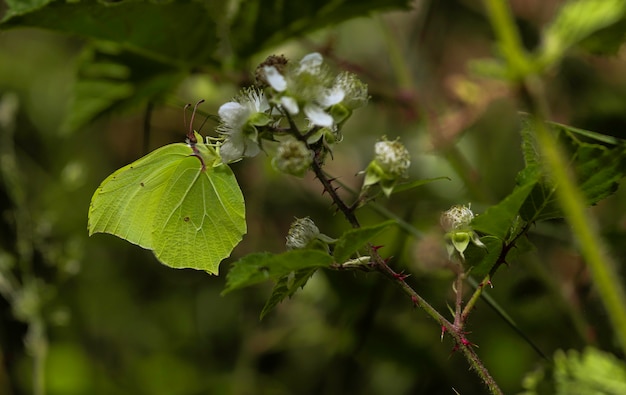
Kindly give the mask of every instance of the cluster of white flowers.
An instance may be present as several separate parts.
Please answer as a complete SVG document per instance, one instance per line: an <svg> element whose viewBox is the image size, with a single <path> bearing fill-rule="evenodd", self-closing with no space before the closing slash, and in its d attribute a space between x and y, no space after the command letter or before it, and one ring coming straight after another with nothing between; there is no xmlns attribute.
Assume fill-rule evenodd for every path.
<svg viewBox="0 0 626 395"><path fill-rule="evenodd" d="M264 85L263 89L245 89L236 99L221 106L218 113L222 122L217 131L222 134L223 140L219 148L220 155L224 163L234 162L244 157L256 156L260 151L260 132L263 127L280 125L284 118L288 117L292 120L298 115L309 121L306 130L298 131L303 136L307 135L306 144L312 144L323 138L326 146L339 141L339 130L343 122L348 119L354 109L366 104L368 99L367 86L353 74L346 72L333 76L328 67L324 64L322 54L312 53L305 56L296 64L288 64L283 57L271 57L259 67L257 73ZM267 140L275 140L274 133L268 133ZM277 127L271 130L279 131Z"/></svg>
<svg viewBox="0 0 626 395"><path fill-rule="evenodd" d="M297 115L302 111L313 126L333 128L343 119L334 119L332 107L341 104L349 110L362 106L367 103L368 98L367 87L353 74L345 72L333 77L324 63L322 55L318 53L312 53L303 57L297 66L288 69L286 73L281 74L275 65L262 66L265 79L274 92L274 98L279 105L291 115Z"/></svg>

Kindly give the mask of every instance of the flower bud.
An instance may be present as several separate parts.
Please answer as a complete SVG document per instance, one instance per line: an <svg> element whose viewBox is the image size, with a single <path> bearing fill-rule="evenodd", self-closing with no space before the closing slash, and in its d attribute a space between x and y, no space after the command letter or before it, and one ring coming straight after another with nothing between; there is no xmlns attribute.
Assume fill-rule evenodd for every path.
<svg viewBox="0 0 626 395"><path fill-rule="evenodd" d="M397 139L393 141L388 141L384 139L375 144L375 160L379 165L384 173L385 178L396 179L405 176L410 164L410 156L407 150L401 142Z"/></svg>
<svg viewBox="0 0 626 395"><path fill-rule="evenodd" d="M371 186L369 185L379 184L386 196L390 196L397 182L400 178L405 177L410 164L410 155L402 143L397 139L393 141L388 141L384 136L383 139L375 144L375 158L370 163L365 171L364 188Z"/></svg>
<svg viewBox="0 0 626 395"><path fill-rule="evenodd" d="M275 156L272 161L273 166L279 171L299 177L303 177L311 165L313 158L313 153L308 148L304 142L293 139L282 141L279 145Z"/></svg>
<svg viewBox="0 0 626 395"><path fill-rule="evenodd" d="M475 216L468 204L468 206L456 205L441 214L440 222L443 228L446 233L445 237L448 242L448 252L451 257L456 250L463 261L465 260L464 253L470 242L479 247L487 248L481 241L477 233L473 231L470 225Z"/></svg>
<svg viewBox="0 0 626 395"><path fill-rule="evenodd" d="M444 230L444 231L448 232L458 230L464 230L468 229L470 224L474 217L474 214L469 206L456 205L441 214L440 222Z"/></svg>
<svg viewBox="0 0 626 395"><path fill-rule="evenodd" d="M306 218L297 219L292 224L288 232L286 239L286 246L288 250L297 249L304 249L313 241L317 239L320 234L319 228L315 224L309 217L304 217Z"/></svg>
<svg viewBox="0 0 626 395"><path fill-rule="evenodd" d="M342 72L335 78L335 85L344 92L343 105L352 110L367 104L369 97L367 84L363 83L356 75L348 72Z"/></svg>

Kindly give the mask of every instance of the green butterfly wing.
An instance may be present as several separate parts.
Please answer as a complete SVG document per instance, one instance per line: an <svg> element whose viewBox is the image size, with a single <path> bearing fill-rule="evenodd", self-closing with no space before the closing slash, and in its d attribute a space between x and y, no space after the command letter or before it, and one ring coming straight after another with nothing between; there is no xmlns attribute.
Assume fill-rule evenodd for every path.
<svg viewBox="0 0 626 395"><path fill-rule="evenodd" d="M206 146L200 144L196 146L203 161L192 155L192 149L187 144L172 144L156 150L142 158L118 170L105 179L93 195L90 207L88 228L90 235L100 232L112 234L145 248L152 250L159 261L173 268L193 268L217 274L220 261L229 256L233 249L241 240L246 231L244 200L234 175L229 167L223 164L214 166L216 155Z"/></svg>

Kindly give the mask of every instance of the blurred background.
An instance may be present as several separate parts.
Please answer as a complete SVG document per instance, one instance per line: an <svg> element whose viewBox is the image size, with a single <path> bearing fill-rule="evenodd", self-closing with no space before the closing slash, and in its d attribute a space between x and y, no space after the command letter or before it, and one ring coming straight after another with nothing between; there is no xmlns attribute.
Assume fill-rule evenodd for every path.
<svg viewBox="0 0 626 395"><path fill-rule="evenodd" d="M349 227L311 176L300 179L275 172L265 154L232 165L246 198L248 233L229 259L221 264L220 277L190 270L173 270L158 263L152 253L107 234L87 235L87 214L91 196L105 176L156 148L184 140L183 104L205 99L200 109L210 115L252 81L255 65L273 53L295 59L317 50L335 70L351 70L370 86L370 105L355 111L326 170L356 190L363 180L356 174L372 160L374 143L383 136L402 139L412 154L411 178L450 177L376 202L416 227L420 237L389 229L377 242L396 270L410 273L409 283L442 313L452 304L451 274L446 271L438 216L453 204L468 204L479 214L512 192L517 172L523 168L517 111L524 109L505 83L473 76L469 63L493 55L493 35L479 0L412 1L407 10L378 12L342 21L294 38L285 38L236 61L180 71L164 85L173 87L149 102L145 91L112 107L113 97L130 97L122 83L93 89L77 77L102 72L84 67L87 59L103 59L117 52L101 42L96 46L81 37L47 29L19 28L0 31L0 394L31 394L41 385L49 395L98 394L190 395L195 394L481 394L487 391L448 339L440 340L440 328L382 276L357 272L318 272L303 289L260 322L258 318L272 283L220 296L230 263L251 252L281 252L293 217L311 216L322 232L334 238ZM537 248L497 272L490 294L544 354L591 344L615 352L607 321L565 224L557 220L533 228L529 238ZM623 49L608 57L575 52L545 80L554 121L624 138L626 134L626 53ZM520 392L524 375L546 361L488 305L480 301L468 324L470 341L506 394ZM614 255L624 266L626 219L623 189L593 208ZM527 47L536 46L540 32L562 1L511 1ZM365 207L357 213L363 224L374 224L385 218L377 211ZM136 71L144 62L132 53L124 58ZM200 133L212 134L216 124L209 119ZM158 66L150 65L144 75L160 75ZM43 365L41 381L32 378Z"/></svg>

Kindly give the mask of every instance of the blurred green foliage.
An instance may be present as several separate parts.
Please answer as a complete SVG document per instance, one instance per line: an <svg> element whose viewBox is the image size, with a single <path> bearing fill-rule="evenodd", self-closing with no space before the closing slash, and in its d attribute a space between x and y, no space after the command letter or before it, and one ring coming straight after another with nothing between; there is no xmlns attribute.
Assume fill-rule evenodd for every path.
<svg viewBox="0 0 626 395"><path fill-rule="evenodd" d="M402 138L412 155L411 178L450 177L376 202L382 209L365 207L357 213L365 226L382 221L381 210L387 208L420 231L416 237L393 227L376 240L395 267L411 274L410 283L442 313L452 301L451 276L445 269L445 249L440 245L439 214L452 205L470 202L478 214L510 194L523 163L516 97L504 84L475 77L467 69L468 62L490 54L493 36L479 1L416 1L411 10L374 13L381 8L406 8L407 1L246 2L141 1L62 2L10 1L5 27L21 27L0 32L0 364L0 394L35 393L33 353L46 352L43 384L48 394L451 394L482 394L485 389L447 339L441 342L439 329L392 286L372 273L317 272L303 289L259 321L271 283L221 295L226 279L199 272L169 269L157 263L152 254L106 234L87 238L87 213L92 192L107 175L151 149L183 139L182 104L203 98L210 114L253 79L254 65L272 53L295 57L316 50L337 67L355 72L369 85L372 103L354 114L327 170L355 190L362 180L353 176L371 161L374 142L382 135ZM558 219L532 227L529 238L536 248L500 269L488 293L545 354L592 345L621 355L567 226ZM311 216L323 233L336 238L348 228L310 176L302 180L277 174L263 155L233 165L246 199L249 231L231 260L259 251L283 253L285 236L293 217ZM604 58L581 50L573 52L546 78L547 96L555 121L626 139L626 61L622 49ZM468 324L479 354L506 394L522 391L522 377L543 362L533 349L484 303L479 303ZM621 189L591 209L615 257L626 257L626 194ZM511 2L526 45L532 47L561 2L519 2ZM618 20L582 44L606 50L624 38ZM611 33L604 47L597 38Z"/></svg>

